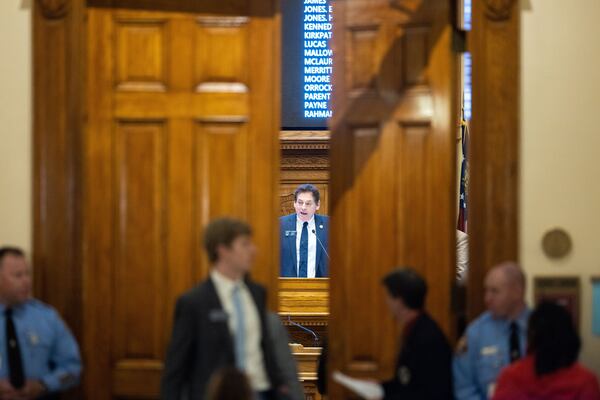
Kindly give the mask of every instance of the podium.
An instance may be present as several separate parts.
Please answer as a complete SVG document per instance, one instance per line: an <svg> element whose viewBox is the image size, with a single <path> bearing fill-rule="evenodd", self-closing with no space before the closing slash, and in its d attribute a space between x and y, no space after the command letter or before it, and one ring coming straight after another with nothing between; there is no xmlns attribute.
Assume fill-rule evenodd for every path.
<svg viewBox="0 0 600 400"><path fill-rule="evenodd" d="M299 374L299 379L304 387L306 400L318 400L322 398L319 394L316 387L317 375L317 364L322 348L323 339L326 338L329 313L329 278L308 279L288 278L280 278L279 287L279 314L290 335L290 347L297 361Z"/></svg>

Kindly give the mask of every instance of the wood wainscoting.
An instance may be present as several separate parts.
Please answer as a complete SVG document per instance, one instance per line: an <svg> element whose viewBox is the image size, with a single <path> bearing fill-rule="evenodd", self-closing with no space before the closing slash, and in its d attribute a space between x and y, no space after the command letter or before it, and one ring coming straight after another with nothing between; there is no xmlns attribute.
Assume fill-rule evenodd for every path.
<svg viewBox="0 0 600 400"><path fill-rule="evenodd" d="M309 183L316 185L321 195L321 201L320 214L328 215L329 207L329 193L330 165L329 156L330 138L329 131L282 131L280 135L281 145L281 176L280 191L281 215L287 215L295 212L293 207L294 197L294 191L300 184Z"/></svg>
<svg viewBox="0 0 600 400"><path fill-rule="evenodd" d="M315 367L321 354L322 348L320 347L306 347L300 344L291 344L290 347L297 361L298 365L299 379L304 388L305 400L319 400L322 398L317 389L317 373Z"/></svg>
<svg viewBox="0 0 600 400"><path fill-rule="evenodd" d="M292 342L307 346L321 346L327 334L327 328L329 312L329 278L304 279L292 278L280 278L279 301L279 313L285 326L288 326ZM307 328L314 333L301 329L298 325Z"/></svg>
<svg viewBox="0 0 600 400"><path fill-rule="evenodd" d="M306 399L317 400L322 399L316 388L317 374L317 362L322 350L323 341L326 339L329 313L329 278L314 279L280 278L279 293L279 313L283 323L288 328L291 342L290 346L298 364L299 378L304 387Z"/></svg>

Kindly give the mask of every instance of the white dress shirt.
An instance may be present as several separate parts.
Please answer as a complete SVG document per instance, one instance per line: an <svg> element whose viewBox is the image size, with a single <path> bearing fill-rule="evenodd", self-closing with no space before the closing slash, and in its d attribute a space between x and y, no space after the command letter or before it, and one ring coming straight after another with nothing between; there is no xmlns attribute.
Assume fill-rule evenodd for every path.
<svg viewBox="0 0 600 400"><path fill-rule="evenodd" d="M308 278L316 278L316 258L317 248L316 227L314 215L309 222L308 220L308 252L307 275ZM297 272L297 276L299 276L300 250L300 244L302 231L304 222L297 218L296 236ZM311 232L315 231L315 233Z"/></svg>
<svg viewBox="0 0 600 400"><path fill-rule="evenodd" d="M233 337L237 334L236 329L236 313L233 298L234 287L239 286L244 313L246 339L245 342L245 356L246 374L254 391L265 391L271 388L266 369L261 345L262 331L259 313L255 303L249 290L243 280L235 281L229 279L214 269L211 272L211 278L216 288L217 293L225 312L228 314L228 323L229 329Z"/></svg>

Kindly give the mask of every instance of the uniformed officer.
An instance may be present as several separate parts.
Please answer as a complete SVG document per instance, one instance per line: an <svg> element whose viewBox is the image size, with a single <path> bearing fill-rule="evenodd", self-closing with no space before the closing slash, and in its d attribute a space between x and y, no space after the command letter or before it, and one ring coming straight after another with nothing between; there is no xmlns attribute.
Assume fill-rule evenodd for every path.
<svg viewBox="0 0 600 400"><path fill-rule="evenodd" d="M0 400L28 400L50 398L59 392L73 386L78 383L82 368L78 346L74 338L58 314L54 309L31 297L31 272L21 249L5 247L0 249Z"/></svg>
<svg viewBox="0 0 600 400"><path fill-rule="evenodd" d="M457 400L484 400L492 397L496 380L501 370L513 361L525 356L527 324L530 312L524 301L525 289L525 277L520 267L512 262L505 262L491 269L485 278L485 300L487 311L469 325L465 335L459 342L453 364L454 384L455 396Z"/></svg>
<svg viewBox="0 0 600 400"><path fill-rule="evenodd" d="M400 399L404 400L417 399L421 400L434 399L452 399L452 350L444 334L437 324L424 309L424 305L427 291L427 285L425 281L417 272L410 268L400 268L390 273L383 279L383 283L387 290L387 302L394 317L403 326L402 343L396 363L395 376L387 382L382 383L385 399Z"/></svg>

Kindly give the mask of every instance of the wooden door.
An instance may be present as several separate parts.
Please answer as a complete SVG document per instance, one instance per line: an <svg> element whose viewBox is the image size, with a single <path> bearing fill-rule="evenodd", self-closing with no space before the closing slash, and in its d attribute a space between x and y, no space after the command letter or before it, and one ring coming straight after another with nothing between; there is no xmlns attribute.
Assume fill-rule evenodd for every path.
<svg viewBox="0 0 600 400"><path fill-rule="evenodd" d="M330 313L331 370L339 369L354 376L366 376L383 379L391 377L398 346L398 331L386 307L381 278L396 266L410 265L417 269L426 277L430 288L427 307L447 333L451 333L451 285L454 274L455 191L456 85L457 56L451 51L451 22L450 1L418 0L342 0L333 2L334 20L334 84L331 150L331 306ZM331 383L331 398L346 398L339 385Z"/></svg>
<svg viewBox="0 0 600 400"><path fill-rule="evenodd" d="M261 1L249 6L244 2L229 3L226 15L90 9L88 13L87 44L87 124L84 156L84 354L87 361L84 387L86 399L137 398L157 398L163 359L171 330L172 312L176 297L207 275L209 266L201 247L201 230L212 218L227 215L246 219L254 226L259 252L254 277L276 291L278 268L279 97L278 22L274 13L275 1ZM231 4L245 4L234 11ZM274 293L270 304L278 303Z"/></svg>

